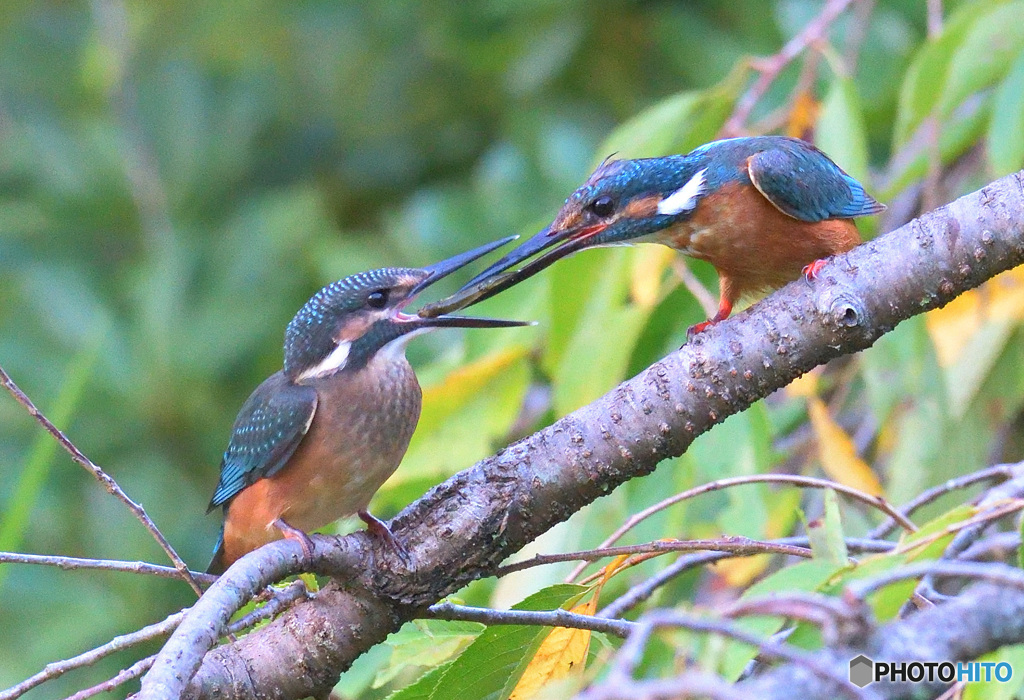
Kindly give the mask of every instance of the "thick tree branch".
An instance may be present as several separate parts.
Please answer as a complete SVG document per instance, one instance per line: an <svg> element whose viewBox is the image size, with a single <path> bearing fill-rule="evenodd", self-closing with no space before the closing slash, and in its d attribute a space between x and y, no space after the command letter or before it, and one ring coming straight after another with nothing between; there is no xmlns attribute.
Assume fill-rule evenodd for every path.
<svg viewBox="0 0 1024 700"><path fill-rule="evenodd" d="M299 605L259 631L207 654L233 610L265 584L300 568L301 549L293 542L276 542L240 560L199 601L172 637L144 681L140 698L226 698L323 696L354 658L431 604L476 578L491 575L505 558L559 522L627 480L650 473L661 460L683 453L696 436L821 363L865 348L904 319L942 305L994 275L1024 262L1024 174L1017 172L834 260L813 284L796 282L712 329L595 402L441 484L404 510L391 526L412 554L409 568L360 532L343 539L318 537L313 567L322 572L348 574L325 587L315 600Z"/></svg>

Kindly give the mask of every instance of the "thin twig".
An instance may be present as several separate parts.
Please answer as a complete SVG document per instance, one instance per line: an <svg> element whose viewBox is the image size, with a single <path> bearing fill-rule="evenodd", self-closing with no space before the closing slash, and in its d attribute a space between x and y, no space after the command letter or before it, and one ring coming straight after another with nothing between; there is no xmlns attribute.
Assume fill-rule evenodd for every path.
<svg viewBox="0 0 1024 700"><path fill-rule="evenodd" d="M751 87L738 100L732 114L722 129L722 133L727 136L742 135L744 126L754 108L763 97L782 71L809 46L823 38L829 29L833 21L849 7L853 0L828 0L822 12L787 43L773 56L751 62L760 74Z"/></svg>
<svg viewBox="0 0 1024 700"><path fill-rule="evenodd" d="M538 554L531 558L500 567L494 575L498 578L517 571L537 566L570 561L593 561L607 557L636 554L704 551L727 552L737 556L748 556L758 554L779 554L809 558L813 555L809 548L768 541L761 541L739 536L733 536L715 539L697 540L678 540L664 539L636 545L603 548L565 553L549 554Z"/></svg>
<svg viewBox="0 0 1024 700"><path fill-rule="evenodd" d="M674 272L686 288L698 301L708 318L714 317L718 310L718 302L713 295L693 273L686 261L678 256L673 256L671 266Z"/></svg>
<svg viewBox="0 0 1024 700"><path fill-rule="evenodd" d="M952 491L962 489L984 481L1006 481L1020 474L1024 475L1024 462L1015 464L1000 464L976 472L952 479L925 491L898 509L901 515L908 517L921 507L935 501L943 495ZM880 539L889 535L897 526L895 519L889 518L867 534L868 539Z"/></svg>
<svg viewBox="0 0 1024 700"><path fill-rule="evenodd" d="M93 475L110 494L122 501L150 533L174 564L180 575L192 588L198 597L202 595L202 590L192 575L188 567L147 514L142 506L131 500L114 479L84 455L45 415L40 412L29 398L13 381L4 369L0 366L0 383L29 413L69 454L73 460Z"/></svg>
<svg viewBox="0 0 1024 700"><path fill-rule="evenodd" d="M501 610L457 605L443 601L428 608L429 616L436 619L472 621L490 625L530 625L569 628L596 631L611 634L625 638L635 629L636 623L624 620L617 620L575 613L562 609L551 611Z"/></svg>
<svg viewBox="0 0 1024 700"><path fill-rule="evenodd" d="M101 693L110 691L125 683L141 676L149 670L157 655L151 655L136 662L131 666L121 671L113 677L97 685L81 690L70 696L65 700L85 700Z"/></svg>
<svg viewBox="0 0 1024 700"><path fill-rule="evenodd" d="M578 700L659 700L689 698L700 698L706 700L755 700L752 696L736 687L719 676L693 671L689 671L672 678L634 681L633 679L619 679L614 683L606 681L588 688L581 694L577 696Z"/></svg>
<svg viewBox="0 0 1024 700"><path fill-rule="evenodd" d="M191 608L186 608L160 621L129 634L119 636L101 646L70 658L49 664L40 672L18 684L0 692L0 700L13 700L45 682L55 679L72 670L91 665L105 657L133 646L171 633ZM269 588L266 592L271 596L266 604L257 608L229 626L226 631L231 634L237 634L254 626L263 620L273 616L295 603L308 597L308 590L300 579L280 589ZM141 660L101 684L76 692L69 700L82 700L102 692L106 692L145 673L154 661L155 655Z"/></svg>
<svg viewBox="0 0 1024 700"><path fill-rule="evenodd" d="M942 33L943 25L943 13L942 0L927 0L927 31L929 39L935 39Z"/></svg>
<svg viewBox="0 0 1024 700"><path fill-rule="evenodd" d="M798 591L791 591L749 599L740 599L720 612L726 617L765 616L779 617L808 622L821 628L827 646L843 645L851 646L866 638L873 628L869 609L863 602L815 593Z"/></svg>
<svg viewBox="0 0 1024 700"><path fill-rule="evenodd" d="M875 8L876 0L863 0L856 5L853 11L853 18L846 36L846 44L844 50L843 61L847 71L852 78L856 74L861 50L868 33L871 16Z"/></svg>
<svg viewBox="0 0 1024 700"><path fill-rule="evenodd" d="M865 492L829 480L797 475L779 474L764 474L728 478L714 481L685 491L663 500L632 516L604 541L597 548L608 547L643 520L677 503L702 494L740 485L759 483L781 483L810 488L828 488L857 500L879 510L897 520L900 525L911 532L917 531L917 527L880 496L873 496ZM585 563L577 567L567 578L568 583L574 580L585 567Z"/></svg>
<svg viewBox="0 0 1024 700"><path fill-rule="evenodd" d="M955 559L983 536L986 530L996 521L1007 515L1020 511L1024 506L1024 475L1016 475L1015 477L992 487L986 491L978 502L978 513L971 518L955 525L956 534L947 546L941 558L945 560ZM925 576L916 588L915 594L925 599L934 599L941 595L936 589L931 577ZM954 526L944 528L948 531L954 530ZM909 612L909 608L904 606L903 612Z"/></svg>
<svg viewBox="0 0 1024 700"><path fill-rule="evenodd" d="M858 598L863 599L875 591L899 581L919 578L926 575L938 578L963 578L980 580L1024 590L1024 572L1017 568L1001 563L985 563L950 561L939 561L912 564L889 571L875 577L851 582L847 587L850 594Z"/></svg>
<svg viewBox="0 0 1024 700"><path fill-rule="evenodd" d="M146 626L134 632L116 637L106 644L73 657L48 664L43 670L18 684L0 692L0 700L13 700L43 683L61 676L69 671L93 664L109 655L146 641L165 636L176 628L190 608L186 608L167 617L163 621Z"/></svg>
<svg viewBox="0 0 1024 700"><path fill-rule="evenodd" d="M50 555L43 555L13 552L0 552L0 564L21 564L50 566L65 570L105 570L140 574L178 580L182 579L180 573L176 568L139 561L108 560ZM190 571L192 577L201 584L209 584L216 580L217 576L202 572Z"/></svg>
<svg viewBox="0 0 1024 700"><path fill-rule="evenodd" d="M677 611L656 610L642 616L613 661L607 677L610 683L620 679L631 679L634 671L641 659L649 636L658 627L680 627L696 632L715 634L754 646L763 656L800 665L816 676L836 685L845 695L856 698L865 698L865 693L851 684L847 678L814 658L808 653L787 645L751 633L728 621L701 617Z"/></svg>
<svg viewBox="0 0 1024 700"><path fill-rule="evenodd" d="M895 553L900 554L922 549L935 542L951 534L960 533L980 525L986 526L1008 515L1024 510L1024 499L1016 499L1010 502L1002 504L989 510L977 514L965 520L946 526L942 530L920 539L896 547Z"/></svg>
<svg viewBox="0 0 1024 700"><path fill-rule="evenodd" d="M958 555L957 559L963 561L1005 561L1016 556L1022 542L1020 531L1008 531L993 534L973 544Z"/></svg>
<svg viewBox="0 0 1024 700"><path fill-rule="evenodd" d="M736 554L723 552L704 552L682 556L662 570L636 585L597 613L599 616L612 618L618 617L648 599L657 590L673 579L690 570L736 556ZM890 551L896 547L893 543L880 540L867 540L846 538L846 547L852 551L883 552ZM777 544L784 544L807 547L810 540L805 536L782 538L770 542Z"/></svg>

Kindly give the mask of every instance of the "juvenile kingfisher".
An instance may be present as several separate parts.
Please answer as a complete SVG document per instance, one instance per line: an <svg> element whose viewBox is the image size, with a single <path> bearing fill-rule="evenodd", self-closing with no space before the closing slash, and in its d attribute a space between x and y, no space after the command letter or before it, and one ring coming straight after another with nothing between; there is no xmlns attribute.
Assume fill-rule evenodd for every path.
<svg viewBox="0 0 1024 700"><path fill-rule="evenodd" d="M313 547L306 533L348 515L358 514L372 532L394 543L387 526L367 511L371 497L398 466L405 453L421 412L421 388L405 354L406 343L414 336L439 327L495 328L530 325L526 322L444 315L426 318L402 312L423 289L460 268L514 239L509 237L424 268L385 268L356 274L324 287L303 306L285 329L284 368L264 381L242 406L220 467L220 479L207 511L223 506L225 524L208 572L220 573L242 555L281 536L299 541L308 557Z"/></svg>
<svg viewBox="0 0 1024 700"><path fill-rule="evenodd" d="M453 296L420 310L422 314L441 313L452 304L463 304L489 297L540 271L561 257L585 248L640 242L658 242L713 265L719 276L720 298L718 312L710 319L690 328L688 336L728 317L741 296L782 286L802 273L812 280L826 263L824 258L850 250L861 242L853 218L878 213L885 208L821 151L803 140L778 136L732 138L708 143L687 154L655 158L605 161L565 202L553 223L490 266ZM546 249L545 253L516 272L502 272Z"/></svg>

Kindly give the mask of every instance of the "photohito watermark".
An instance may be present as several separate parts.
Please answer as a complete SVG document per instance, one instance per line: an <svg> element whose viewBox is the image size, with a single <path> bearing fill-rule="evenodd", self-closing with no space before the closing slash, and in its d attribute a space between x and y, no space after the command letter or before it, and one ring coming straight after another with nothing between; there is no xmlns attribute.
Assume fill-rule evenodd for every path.
<svg viewBox="0 0 1024 700"><path fill-rule="evenodd" d="M854 685L863 688L874 682L883 681L916 683L925 682L940 682L944 683L961 682L1007 682L1012 678L1013 672L1011 665L1006 662L901 661L897 662L875 661L864 655L860 655L850 660L849 671L849 679Z"/></svg>

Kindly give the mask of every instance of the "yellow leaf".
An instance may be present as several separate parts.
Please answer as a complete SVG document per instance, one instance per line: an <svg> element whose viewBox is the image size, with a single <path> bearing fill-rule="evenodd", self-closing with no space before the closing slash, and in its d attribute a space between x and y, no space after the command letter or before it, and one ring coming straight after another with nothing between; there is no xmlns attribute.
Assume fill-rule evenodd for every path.
<svg viewBox="0 0 1024 700"><path fill-rule="evenodd" d="M802 91L797 95L789 115L786 131L787 135L796 138L806 139L813 134L814 127L820 110L820 103L816 101L809 91Z"/></svg>
<svg viewBox="0 0 1024 700"><path fill-rule="evenodd" d="M584 667L589 647L591 632L587 630L564 628L554 628L542 643L511 694L509 700L527 700L535 696L545 684L567 677L573 673L581 673ZM623 568L629 558L628 555L621 555L606 566L602 578L595 586L592 594L586 602L579 603L571 609L573 613L592 616L596 611L601 590L606 582Z"/></svg>
<svg viewBox="0 0 1024 700"><path fill-rule="evenodd" d="M1024 267L1018 267L996 276L977 289L971 290L961 295L942 308L931 311L925 316L926 326L933 343L940 366L947 368L953 365L961 356L973 336L989 321L1024 321Z"/></svg>
<svg viewBox="0 0 1024 700"><path fill-rule="evenodd" d="M809 397L808 402L808 411L811 423L818 445L819 456L823 469L830 478L840 483L866 492L873 495L882 495L882 486L868 464L858 457L852 440L840 426L834 422L823 402L818 397Z"/></svg>
<svg viewBox="0 0 1024 700"><path fill-rule="evenodd" d="M636 304L643 308L651 308L657 304L662 284L662 279L665 271L670 265L676 253L673 249L660 245L642 245L637 248L633 261L630 283L630 296Z"/></svg>
<svg viewBox="0 0 1024 700"><path fill-rule="evenodd" d="M786 393L791 397L812 397L817 395L818 378L823 368L819 367L804 374L789 384L786 388Z"/></svg>
<svg viewBox="0 0 1024 700"><path fill-rule="evenodd" d="M764 572L771 561L771 555L757 555L741 558L726 559L715 564L713 572L722 578L729 587L746 587L752 581Z"/></svg>
<svg viewBox="0 0 1024 700"><path fill-rule="evenodd" d="M589 649L590 631L586 630L563 628L555 628L544 640L514 689L509 700L526 700L535 696L542 687L552 681L564 678L574 672L581 672ZM592 616L596 610L596 596L591 596L589 600L572 608L570 612Z"/></svg>
<svg viewBox="0 0 1024 700"><path fill-rule="evenodd" d="M448 374L442 381L423 389L423 403L424 409L418 425L418 432L422 434L429 432L461 406L475 397L482 389L528 353L526 346L514 346L509 348L484 356L469 364L463 366Z"/></svg>

